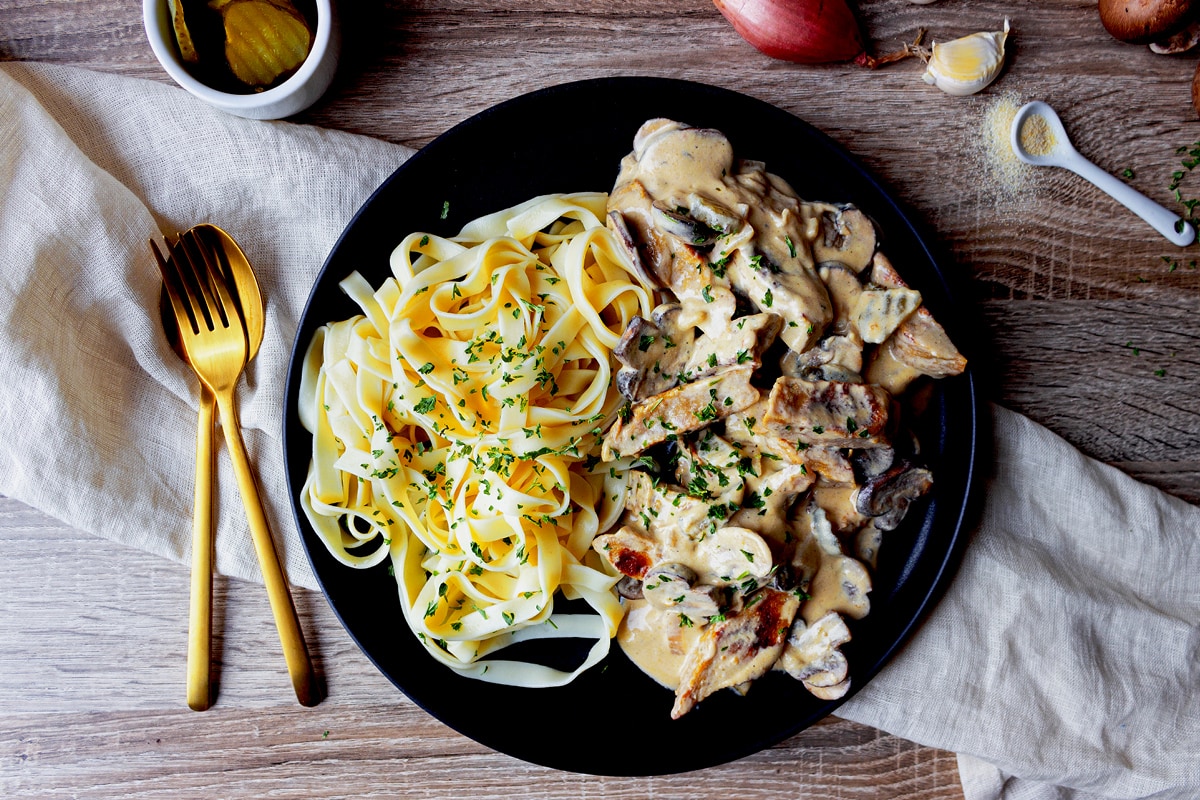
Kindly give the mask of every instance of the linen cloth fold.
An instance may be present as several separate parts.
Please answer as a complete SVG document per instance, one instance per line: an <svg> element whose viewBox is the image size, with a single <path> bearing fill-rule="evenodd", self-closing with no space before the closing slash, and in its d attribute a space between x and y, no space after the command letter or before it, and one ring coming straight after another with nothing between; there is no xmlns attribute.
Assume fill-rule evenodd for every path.
<svg viewBox="0 0 1200 800"><path fill-rule="evenodd" d="M367 197L413 151L368 138L287 123L241 120L211 109L171 86L63 67L12 63L0 65L0 281L0 490L77 528L185 563L189 560L198 383L163 337L157 308L160 282L146 241L206 221L220 224L238 240L254 265L267 300L267 334L238 394L247 447L261 482L270 523L291 582L310 588L316 585L291 517L282 458L282 394L292 340L313 279L343 228ZM1064 440L1020 415L992 406L993 456L981 518L946 594L914 636L885 669L840 709L838 714L920 743L957 752L966 800L1184 800L1200 793L1200 510L1082 455ZM259 576L228 459L218 457L216 570L256 581Z"/></svg>

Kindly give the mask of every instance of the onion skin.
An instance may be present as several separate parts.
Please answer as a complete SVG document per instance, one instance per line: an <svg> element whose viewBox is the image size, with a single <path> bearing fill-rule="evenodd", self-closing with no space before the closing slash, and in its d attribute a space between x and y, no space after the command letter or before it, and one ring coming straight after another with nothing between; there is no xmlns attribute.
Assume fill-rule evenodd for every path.
<svg viewBox="0 0 1200 800"><path fill-rule="evenodd" d="M861 62L866 58L863 36L857 17L844 0L714 0L714 4L742 38L769 57L796 63L813 64L843 62L854 60Z"/></svg>

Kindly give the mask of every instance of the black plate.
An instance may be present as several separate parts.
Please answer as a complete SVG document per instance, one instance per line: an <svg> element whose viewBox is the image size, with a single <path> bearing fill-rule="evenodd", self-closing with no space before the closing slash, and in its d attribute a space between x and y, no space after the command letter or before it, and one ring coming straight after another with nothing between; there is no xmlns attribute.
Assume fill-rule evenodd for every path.
<svg viewBox="0 0 1200 800"><path fill-rule="evenodd" d="M615 644L609 658L568 686L551 689L506 688L460 677L425 654L403 621L394 582L383 565L367 572L344 567L329 556L296 503L310 460L311 439L296 417L300 362L316 327L360 312L336 284L354 269L376 286L389 275L388 254L411 230L453 235L467 221L546 192L609 191L638 127L648 118L667 117L724 131L740 156L763 161L807 199L856 203L880 224L885 251L954 337L957 330L951 292L928 246L892 196L832 140L799 119L768 104L730 91L683 81L642 78L610 78L567 84L522 96L492 108L451 129L407 161L366 202L333 249L316 282L299 327L288 379L284 426L285 454L295 517L314 570L333 609L368 657L412 700L446 724L486 746L523 760L559 769L595 774L644 775L684 772L737 759L783 740L829 714L839 703L819 701L784 673L766 675L744 698L722 690L680 720L670 720L672 695L632 666ZM873 613L853 626L854 639L846 648L854 688L860 688L878 671L940 594L956 563L975 463L977 412L974 379L970 373L937 383L919 432L937 483L933 499L911 510L902 528L887 536L872 596Z"/></svg>

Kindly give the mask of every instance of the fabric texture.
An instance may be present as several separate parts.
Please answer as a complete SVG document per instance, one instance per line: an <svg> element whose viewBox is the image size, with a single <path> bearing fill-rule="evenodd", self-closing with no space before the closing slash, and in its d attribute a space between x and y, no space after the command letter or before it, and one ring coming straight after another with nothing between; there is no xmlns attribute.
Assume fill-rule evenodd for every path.
<svg viewBox="0 0 1200 800"><path fill-rule="evenodd" d="M245 121L211 109L171 86L61 67L11 63L0 65L0 367L4 411L0 419L0 490L77 528L185 563L189 560L198 383L162 335L158 309L159 279L147 242L203 221L218 223L237 239L254 265L267 301L266 335L238 393L243 429L280 554L293 584L316 587L290 512L282 456L282 395L292 340L312 282L341 231L368 196L413 151L369 138L286 123ZM1067 442L1020 415L992 406L993 456L981 516L952 584L913 638L880 674L840 708L840 715L918 742L957 752L966 800L1185 800L1200 792L1200 510L1082 455ZM216 569L227 576L261 579L223 442L219 443Z"/></svg>

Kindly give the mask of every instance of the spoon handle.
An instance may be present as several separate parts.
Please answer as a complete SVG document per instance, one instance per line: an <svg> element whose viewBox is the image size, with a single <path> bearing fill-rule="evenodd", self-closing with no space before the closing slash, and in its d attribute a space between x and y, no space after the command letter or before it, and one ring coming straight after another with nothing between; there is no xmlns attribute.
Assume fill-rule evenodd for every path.
<svg viewBox="0 0 1200 800"><path fill-rule="evenodd" d="M213 544L212 505L214 398L208 388L201 385L197 432L192 549L188 648L187 655L187 703L192 710L201 711L208 709L211 703L212 574Z"/></svg>
<svg viewBox="0 0 1200 800"><path fill-rule="evenodd" d="M1148 223L1171 242L1181 247L1189 245L1195 240L1196 230L1179 215L1143 195L1081 156L1070 161L1066 166L1077 174L1091 182Z"/></svg>
<svg viewBox="0 0 1200 800"><path fill-rule="evenodd" d="M322 693L303 636L285 575L275 550L255 478L245 449L234 401L233 390L231 386L227 391L216 392L217 405L246 514L253 543L263 576L272 612L296 695L301 705L314 707L322 700Z"/></svg>

